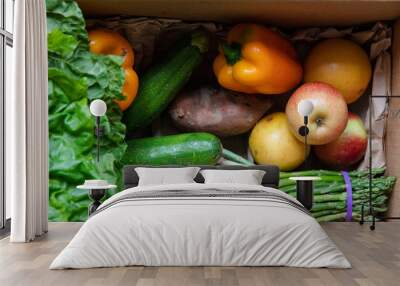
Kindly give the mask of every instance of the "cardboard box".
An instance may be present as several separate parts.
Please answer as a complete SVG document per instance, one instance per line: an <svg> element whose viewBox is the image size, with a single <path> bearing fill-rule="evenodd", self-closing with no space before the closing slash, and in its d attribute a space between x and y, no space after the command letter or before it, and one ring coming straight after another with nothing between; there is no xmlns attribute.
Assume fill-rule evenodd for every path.
<svg viewBox="0 0 400 286"><path fill-rule="evenodd" d="M400 16L400 1L348 1L301 1L237 0L115 0L77 0L86 17L98 17L124 15L137 16L145 16L165 18L173 18L191 21L213 21L225 23L252 22L259 22L281 27L296 28L324 26L332 26L339 27L357 25L380 21L393 21L392 54L392 78L391 83L392 95L400 96L400 22L395 22ZM387 174L400 177L400 98L392 98L389 103L389 112L387 124L386 144ZM400 216L400 179L393 192L390 204L389 216Z"/></svg>

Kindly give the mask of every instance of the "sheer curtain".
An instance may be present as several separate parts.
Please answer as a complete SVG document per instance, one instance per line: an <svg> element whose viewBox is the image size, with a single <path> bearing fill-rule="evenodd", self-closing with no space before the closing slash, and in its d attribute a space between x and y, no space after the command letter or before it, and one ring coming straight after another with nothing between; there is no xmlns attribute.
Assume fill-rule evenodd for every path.
<svg viewBox="0 0 400 286"><path fill-rule="evenodd" d="M14 33L14 64L13 81L14 93L6 98L6 187L11 189L11 233L10 242L28 242L47 231L48 223L48 123L47 116L48 112L47 105L47 41L45 0L17 0L15 4Z"/></svg>

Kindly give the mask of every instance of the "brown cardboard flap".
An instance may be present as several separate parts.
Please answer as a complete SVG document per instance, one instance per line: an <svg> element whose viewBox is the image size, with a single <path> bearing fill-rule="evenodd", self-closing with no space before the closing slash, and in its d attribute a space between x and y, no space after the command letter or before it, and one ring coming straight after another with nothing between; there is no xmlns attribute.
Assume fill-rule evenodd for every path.
<svg viewBox="0 0 400 286"><path fill-rule="evenodd" d="M194 21L239 22L261 22L286 27L344 26L357 25L365 23L387 20L393 20L400 17L400 1L355 1L309 0L305 1L275 0L111 0L77 0L86 16L92 17L121 15L140 16L146 16L162 18L173 18Z"/></svg>

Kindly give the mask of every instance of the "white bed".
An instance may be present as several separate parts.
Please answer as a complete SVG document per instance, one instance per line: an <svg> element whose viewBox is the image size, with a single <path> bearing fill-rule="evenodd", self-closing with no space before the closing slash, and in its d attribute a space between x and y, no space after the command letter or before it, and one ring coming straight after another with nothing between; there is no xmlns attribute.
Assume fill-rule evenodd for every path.
<svg viewBox="0 0 400 286"><path fill-rule="evenodd" d="M51 264L50 269L108 267L135 265L156 266L277 266L351 268L350 263L327 235L317 222L295 199L276 189L262 186L230 184L204 184L192 183L186 184L147 186L139 186L125 190L104 202L93 216L86 222L68 245Z"/></svg>

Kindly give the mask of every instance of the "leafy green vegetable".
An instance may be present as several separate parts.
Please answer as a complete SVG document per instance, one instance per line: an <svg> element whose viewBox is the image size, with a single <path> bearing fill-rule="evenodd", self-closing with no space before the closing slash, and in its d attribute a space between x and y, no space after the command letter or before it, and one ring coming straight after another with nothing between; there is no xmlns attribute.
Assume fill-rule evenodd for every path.
<svg viewBox="0 0 400 286"><path fill-rule="evenodd" d="M121 65L122 57L96 55L89 52L88 37L83 16L77 4L71 0L47 0L48 49L49 65L48 77L49 123L49 205L49 219L57 221L81 221L87 219L87 207L90 202L86 191L76 189L76 186L83 183L85 179L98 178L106 179L111 183L121 184L121 166L120 161L126 149L125 138L125 126L121 121L122 114L118 107L112 100L123 98L121 91L124 80L124 75ZM95 150L94 117L90 114L88 105L90 101L99 98L103 99L108 105L107 116L101 118L101 123L105 130L104 135L101 140L101 155L99 164L95 160Z"/></svg>

